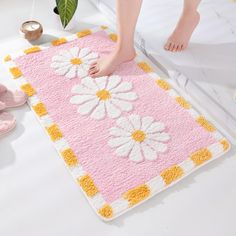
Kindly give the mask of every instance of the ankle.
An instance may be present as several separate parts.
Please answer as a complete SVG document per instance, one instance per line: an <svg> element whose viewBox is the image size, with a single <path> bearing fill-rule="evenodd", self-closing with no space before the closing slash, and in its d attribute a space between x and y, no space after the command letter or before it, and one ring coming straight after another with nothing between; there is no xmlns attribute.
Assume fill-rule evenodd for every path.
<svg viewBox="0 0 236 236"><path fill-rule="evenodd" d="M129 46L125 45L126 46L122 45L117 45L116 49L115 50L115 54L124 55L135 55L135 50L133 46Z"/></svg>
<svg viewBox="0 0 236 236"><path fill-rule="evenodd" d="M189 8L187 8L183 10L182 16L194 16L199 15L199 12L195 9Z"/></svg>

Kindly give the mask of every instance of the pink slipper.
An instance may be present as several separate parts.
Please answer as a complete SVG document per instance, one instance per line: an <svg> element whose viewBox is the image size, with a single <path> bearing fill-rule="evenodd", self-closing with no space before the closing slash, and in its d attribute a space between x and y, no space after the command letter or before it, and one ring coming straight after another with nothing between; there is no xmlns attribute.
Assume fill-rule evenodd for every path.
<svg viewBox="0 0 236 236"><path fill-rule="evenodd" d="M14 92L7 89L5 92L0 93L0 102L1 102L5 104L5 108L11 108L20 106L26 103L27 97L25 93L21 91L14 91ZM0 106L1 107L1 104ZM1 111L1 108L0 109Z"/></svg>
<svg viewBox="0 0 236 236"><path fill-rule="evenodd" d="M5 109L6 107L5 103L4 103L0 101L0 111Z"/></svg>
<svg viewBox="0 0 236 236"><path fill-rule="evenodd" d="M6 134L15 128L16 124L16 120L15 120L14 116L9 113L5 112L1 112L3 113L0 113L0 137Z"/></svg>
<svg viewBox="0 0 236 236"><path fill-rule="evenodd" d="M7 91L7 89L4 85L0 84L0 94L1 94Z"/></svg>

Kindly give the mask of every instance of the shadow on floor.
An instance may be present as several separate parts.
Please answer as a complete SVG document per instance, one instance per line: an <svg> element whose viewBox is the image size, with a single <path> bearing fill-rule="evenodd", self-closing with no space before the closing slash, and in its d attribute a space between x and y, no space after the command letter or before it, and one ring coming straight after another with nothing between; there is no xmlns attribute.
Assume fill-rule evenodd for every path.
<svg viewBox="0 0 236 236"><path fill-rule="evenodd" d="M22 118L23 120L24 114L27 110L27 105L22 106L24 107L6 110L9 112L14 113L14 115L16 118L17 124L14 130L0 138L0 170L10 165L14 164L16 156L12 143L20 137L24 132L24 128L22 124L21 123Z"/></svg>
<svg viewBox="0 0 236 236"><path fill-rule="evenodd" d="M36 40L31 42L32 45L39 45L50 42L58 38L59 37L56 37L52 35L48 34L44 34L39 38L41 39Z"/></svg>

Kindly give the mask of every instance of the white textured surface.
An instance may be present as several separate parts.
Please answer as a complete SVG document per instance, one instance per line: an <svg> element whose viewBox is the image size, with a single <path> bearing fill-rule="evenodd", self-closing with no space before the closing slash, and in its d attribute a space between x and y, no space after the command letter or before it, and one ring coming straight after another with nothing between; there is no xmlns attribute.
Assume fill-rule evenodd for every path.
<svg viewBox="0 0 236 236"><path fill-rule="evenodd" d="M174 236L187 235L196 236L200 235L209 236L236 236L235 224L236 198L236 189L235 185L236 173L236 156L230 152L226 157L211 163L168 190L112 222L104 223L95 215L54 149L40 125L27 106L13 110L18 122L15 132L0 140L0 235L7 236L69 236L98 236L153 235ZM18 38L17 30L21 22L27 19L30 11L29 0L19 1L15 0L9 1L1 0L0 7L0 26L5 29L0 32L0 54L1 58L7 52L12 51L28 45L24 40ZM61 34L51 19L51 9L54 1L42 0L36 2L36 18L44 24L46 34L57 35ZM78 13L80 22L79 27L83 28L92 24L106 24L105 19L97 13L85 0L81 1ZM14 81L8 80L8 75L1 62L0 67L0 81L14 88ZM46 36L44 40L50 40L53 36Z"/></svg>

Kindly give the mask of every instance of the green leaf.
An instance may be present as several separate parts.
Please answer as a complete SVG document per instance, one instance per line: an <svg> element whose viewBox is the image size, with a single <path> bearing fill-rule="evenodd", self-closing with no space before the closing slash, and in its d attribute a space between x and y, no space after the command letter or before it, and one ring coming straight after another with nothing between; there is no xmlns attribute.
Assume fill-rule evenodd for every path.
<svg viewBox="0 0 236 236"><path fill-rule="evenodd" d="M78 0L56 0L58 10L63 27L65 28L68 24L72 18L77 8Z"/></svg>

